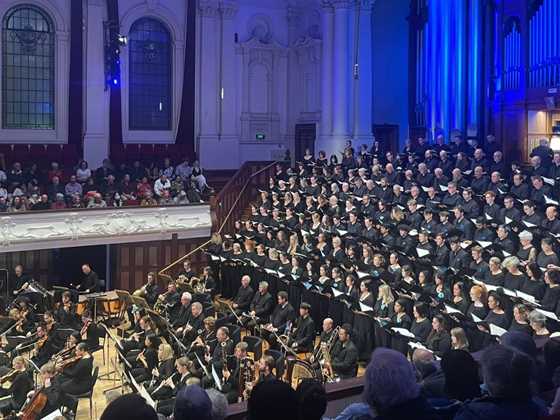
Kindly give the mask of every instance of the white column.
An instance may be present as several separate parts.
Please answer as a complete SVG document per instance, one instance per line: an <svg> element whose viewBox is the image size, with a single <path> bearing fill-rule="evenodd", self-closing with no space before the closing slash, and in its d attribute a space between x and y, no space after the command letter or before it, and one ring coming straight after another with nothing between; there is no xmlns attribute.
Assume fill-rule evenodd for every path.
<svg viewBox="0 0 560 420"><path fill-rule="evenodd" d="M220 48L222 40L220 34L222 29L219 5L218 0L200 0L199 5L199 14L200 38L198 46L200 53L200 60L199 77L200 83L199 106L199 158L203 167L211 169L220 168L221 163L225 163L219 147L219 138L222 129L221 112ZM238 163L233 161L232 166Z"/></svg>
<svg viewBox="0 0 560 420"><path fill-rule="evenodd" d="M103 32L104 32L103 23L106 18L105 13L106 2L102 0L91 0L87 2L86 45L87 53L85 57L86 86L85 93L85 126L84 149L84 158L89 162L89 166L93 168L100 166L102 162L109 155L109 91L105 89L105 82Z"/></svg>
<svg viewBox="0 0 560 420"><path fill-rule="evenodd" d="M316 144L315 155L321 150L325 150L328 154L333 149L331 144L332 140L333 114L332 108L333 104L333 62L334 22L334 10L330 1L324 1L322 9L322 33L321 92L321 119L320 136Z"/></svg>
<svg viewBox="0 0 560 420"><path fill-rule="evenodd" d="M221 112L221 123L220 136L223 141L235 140L235 146L237 149L238 139L238 127L240 115L236 100L237 90L236 64L235 39L236 26L234 20L238 10L237 2L230 1L221 5L222 25L223 25L221 47L222 52L221 69L221 84L220 88Z"/></svg>
<svg viewBox="0 0 560 420"><path fill-rule="evenodd" d="M350 84L349 77L349 71L351 67L349 48L348 18L350 3L348 0L336 0L333 2L334 10L334 24L333 57L333 138L333 152L338 153L342 152L344 146L344 142L349 138L349 88Z"/></svg>
<svg viewBox="0 0 560 420"><path fill-rule="evenodd" d="M373 0L359 0L355 7L356 12L359 16L358 34L359 38L358 49L358 71L357 78L354 78L354 92L356 96L354 103L354 124L353 137L355 141L355 146L362 144L371 144L373 140L372 126L373 122L372 110L373 90L372 37L372 10Z"/></svg>
<svg viewBox="0 0 560 420"><path fill-rule="evenodd" d="M288 6L287 14L288 32L288 36L287 69L287 99L285 103L286 107L285 111L286 119L286 129L282 130L285 137L286 147L290 149L292 158L295 165L295 126L297 123L298 115L302 108L301 103L298 99L300 96L299 89L298 54L294 47L297 40L297 31L300 20L301 10L292 6Z"/></svg>

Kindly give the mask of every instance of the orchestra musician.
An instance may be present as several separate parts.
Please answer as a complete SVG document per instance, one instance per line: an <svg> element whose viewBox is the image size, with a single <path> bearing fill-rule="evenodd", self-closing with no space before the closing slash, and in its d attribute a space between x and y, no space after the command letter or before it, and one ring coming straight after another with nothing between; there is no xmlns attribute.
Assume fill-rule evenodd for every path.
<svg viewBox="0 0 560 420"><path fill-rule="evenodd" d="M147 275L147 283L139 289L133 292L133 295L139 297L143 297L150 306L153 306L157 300L159 292L159 288L156 282L157 276L155 272L149 272Z"/></svg>
<svg viewBox="0 0 560 420"><path fill-rule="evenodd" d="M206 346L205 362L213 365L217 372L221 372L224 366L224 362L227 362L228 357L234 353L234 343L229 336L230 333L228 328L222 325L216 332L216 345L208 344Z"/></svg>
<svg viewBox="0 0 560 420"><path fill-rule="evenodd" d="M134 367L132 368L131 372L138 383L152 379L152 372L158 367L158 350L162 340L154 334L147 334L144 340L144 347L140 353L132 360L128 359Z"/></svg>
<svg viewBox="0 0 560 420"><path fill-rule="evenodd" d="M175 314L178 309L180 298L175 281L169 281L167 287L167 291L164 293L159 295L156 303L153 308L157 310L161 313L167 313L168 318L173 318Z"/></svg>
<svg viewBox="0 0 560 420"><path fill-rule="evenodd" d="M233 298L232 308L238 316L249 309L251 303L253 298L254 292L250 285L251 279L248 275L244 275L241 279L241 285L234 299ZM237 322L235 315L231 314L227 317L227 323Z"/></svg>
<svg viewBox="0 0 560 420"><path fill-rule="evenodd" d="M255 328L259 324L266 323L273 309L274 302L272 297L268 291L269 283L265 281L261 281L258 286L258 290L255 294L249 306L249 314L251 319L248 323L247 328L251 329Z"/></svg>
<svg viewBox="0 0 560 420"><path fill-rule="evenodd" d="M45 323L41 323L36 327L36 331L37 339L34 345L35 349L34 350L35 354L31 359L35 365L40 367L47 363L55 353L57 353L59 349L55 344L55 340L51 336L48 331L48 327Z"/></svg>
<svg viewBox="0 0 560 420"><path fill-rule="evenodd" d="M180 299L181 305L177 312L169 319L172 327L176 330L177 334L181 334L184 327L187 323L191 314L191 309L192 295L188 292L183 292Z"/></svg>
<svg viewBox="0 0 560 420"><path fill-rule="evenodd" d="M77 395L85 393L91 388L93 379L92 375L93 363L93 357L89 354L86 343L82 342L76 345L74 358L68 359L60 369L60 374L54 379L59 386L62 393L63 404L76 414L78 400L68 396L71 395Z"/></svg>
<svg viewBox="0 0 560 420"><path fill-rule="evenodd" d="M165 385L165 381L169 379L174 374L175 368L175 361L173 349L169 344L163 343L159 345L158 352L158 366L152 370L152 380L146 391L151 395L154 400L160 400L172 397L171 386Z"/></svg>
<svg viewBox="0 0 560 420"><path fill-rule="evenodd" d="M196 339L196 337L202 333L204 329L203 324L204 317L202 304L199 302L194 302L191 306L191 314L186 325L182 330L183 338L183 342L189 345Z"/></svg>
<svg viewBox="0 0 560 420"><path fill-rule="evenodd" d="M55 363L55 367L62 362L67 359L75 357L75 350L77 345L82 341L81 336L79 332L74 332L69 335L66 341L64 348L54 355L52 359Z"/></svg>
<svg viewBox="0 0 560 420"><path fill-rule="evenodd" d="M270 317L270 323L266 324L261 331L263 338L268 341L271 347L275 347L276 341L276 336L272 333L277 333L277 335L281 335L285 333L286 329L295 321L296 316L295 311L291 304L288 301L288 293L284 291L280 291L277 295L277 304Z"/></svg>
<svg viewBox="0 0 560 420"><path fill-rule="evenodd" d="M312 352L315 335L315 325L313 320L310 316L311 305L303 301L300 305L299 311L300 317L296 320L295 331L290 334L288 343L294 351L301 352Z"/></svg>
<svg viewBox="0 0 560 420"><path fill-rule="evenodd" d="M137 325L139 331L135 332L131 335L129 339L122 340L121 345L123 350L123 354L127 355L135 350L140 350L144 347L144 342L143 335L154 331L153 322L148 315L143 315L138 321ZM137 312L140 314L141 312Z"/></svg>
<svg viewBox="0 0 560 420"><path fill-rule="evenodd" d="M217 341L215 326L215 318L210 316L203 319L204 326L204 331L192 342L188 352L188 355L191 360L195 359L194 352L203 359L206 353L213 354Z"/></svg>
<svg viewBox="0 0 560 420"><path fill-rule="evenodd" d="M183 276L188 280L190 281L192 277L196 277L196 273L192 270L190 259L189 261L188 259L183 262L183 267L181 271L179 272L178 276Z"/></svg>
<svg viewBox="0 0 560 420"><path fill-rule="evenodd" d="M248 400L251 392L254 386L261 382L272 381L277 379L273 372L275 368L275 361L273 357L269 355L265 355L259 360L254 363L254 365L251 363L247 363L245 369L254 369L254 372L249 372L249 375L253 376L253 380L250 382L245 382L243 385L243 400ZM243 375L243 372L240 374Z"/></svg>
<svg viewBox="0 0 560 420"><path fill-rule="evenodd" d="M93 321L91 314L89 310L85 310L82 314L81 321L82 319L82 326L80 332L81 338L87 345L87 347L90 352L94 352L100 348L99 341L100 333L99 328Z"/></svg>
<svg viewBox="0 0 560 420"><path fill-rule="evenodd" d="M4 400L0 403L0 407L3 414L7 414L12 411L18 411L23 405L29 392L33 389L34 385L33 379L28 369L27 363L22 356L16 356L12 362L13 369L6 374L0 377L0 397L10 396L11 398ZM11 383L9 387L3 387L7 382Z"/></svg>
<svg viewBox="0 0 560 420"><path fill-rule="evenodd" d="M358 351L351 339L352 328L350 324L343 324L338 330L338 339L334 344L330 352L331 360L330 362L325 362L325 369L330 370L329 375L343 379L354 377L357 375L358 363Z"/></svg>
<svg viewBox="0 0 560 420"><path fill-rule="evenodd" d="M209 294L211 298L215 295L216 283L212 270L213 269L209 266L205 266L203 270L202 276L201 276L200 280L204 286L204 293Z"/></svg>
<svg viewBox="0 0 560 420"><path fill-rule="evenodd" d="M172 414L175 403L175 396L180 389L187 386L188 382L194 375L192 374L193 362L185 357L180 357L175 362L175 367L178 374L164 380L165 384L170 388L172 396L166 399L158 401L157 408L157 412L167 417Z"/></svg>
<svg viewBox="0 0 560 420"><path fill-rule="evenodd" d="M51 363L47 363L41 367L39 376L42 386L35 391L31 391L28 395L28 401L32 400L38 392L46 396L46 401L37 418L44 418L58 409L59 409L62 403L62 393L59 386L54 379L56 374L55 366ZM25 411L26 405L22 409L17 415L21 415Z"/></svg>
<svg viewBox="0 0 560 420"><path fill-rule="evenodd" d="M84 275L82 279L80 284L75 287L79 292L88 293L93 293L99 291L99 280L98 276L96 272L92 270L89 264L82 264L82 271Z"/></svg>
<svg viewBox="0 0 560 420"><path fill-rule="evenodd" d="M322 325L322 329L319 342L315 348L312 355L311 360L312 363L318 361L322 359L322 350L323 346L328 345L328 343L332 343L334 340L333 334L335 334L334 322L332 318L324 318Z"/></svg>
<svg viewBox="0 0 560 420"><path fill-rule="evenodd" d="M31 276L25 273L23 265L19 264L14 267L14 273L10 280L10 290L11 294L15 296L27 288L32 279Z"/></svg>
<svg viewBox="0 0 560 420"><path fill-rule="evenodd" d="M235 357L227 363L222 370L222 379L223 377L222 391L226 396L229 403L237 403L243 390L240 389L240 376L241 360L247 358L247 354L248 344L245 342L240 342L235 347L234 355Z"/></svg>
<svg viewBox="0 0 560 420"><path fill-rule="evenodd" d="M66 328L70 328L75 329L79 326L79 322L76 313L76 305L72 302L71 298L71 294L68 290L62 293L61 302L56 304L55 317L61 327Z"/></svg>

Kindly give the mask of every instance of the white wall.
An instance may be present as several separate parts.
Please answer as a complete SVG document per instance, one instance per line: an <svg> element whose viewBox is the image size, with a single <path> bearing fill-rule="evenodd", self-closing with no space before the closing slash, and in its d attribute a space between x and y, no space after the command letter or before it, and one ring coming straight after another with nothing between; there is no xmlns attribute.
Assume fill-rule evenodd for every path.
<svg viewBox="0 0 560 420"><path fill-rule="evenodd" d="M392 13L391 0L378 0L374 7L372 0L213 0L197 0L196 43L195 146L203 165L208 168L237 168L246 160L273 160L287 148L294 150L295 124L300 123L317 123L318 129L317 147L332 152L341 150L340 143L350 137L361 143L371 140L373 91L379 89L383 97L375 102L376 122L385 122L394 112L394 107L379 105L393 98L406 108L406 100L399 95L389 95L383 81L392 69L379 57L372 72L372 15L379 6L382 11L374 22L381 22L387 13ZM128 128L128 46L121 49L123 139L125 143L174 143L177 131L183 83L188 0L119 0L121 33L127 35L132 24L141 17L150 16L161 20L171 33L173 45L173 109L172 128L167 131L133 131ZM84 0L84 54L85 156L94 167L109 153L109 94L104 88L103 23L107 18L105 0ZM57 24L57 128L51 133L21 130L16 133L0 131L0 142L67 142L68 38L70 26L70 0L1 0L0 13L15 4L37 4L49 12ZM359 55L359 78L354 77L353 66L357 50ZM256 140L257 133L266 135L264 140ZM378 75L373 89L372 73ZM406 90L407 84L402 82L400 88ZM354 48L359 33L358 50ZM398 122L405 121L399 113ZM401 28L406 33L406 21Z"/></svg>
<svg viewBox="0 0 560 420"><path fill-rule="evenodd" d="M68 135L68 84L69 62L70 0L0 0L0 19L2 23L7 12L14 7L21 4L27 4L37 6L47 13L53 22L55 33L55 82L55 129L35 129L31 130L17 129L2 129L0 124L0 143L21 143L25 144L32 143L66 143ZM2 43L0 43L0 70L2 67ZM2 92L0 88L0 116L2 103Z"/></svg>

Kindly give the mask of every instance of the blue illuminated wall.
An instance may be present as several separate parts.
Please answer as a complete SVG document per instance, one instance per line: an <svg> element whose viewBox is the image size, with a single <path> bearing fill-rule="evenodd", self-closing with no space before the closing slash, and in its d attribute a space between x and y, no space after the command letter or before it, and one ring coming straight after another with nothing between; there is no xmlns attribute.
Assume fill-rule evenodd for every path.
<svg viewBox="0 0 560 420"><path fill-rule="evenodd" d="M455 130L470 135L477 135L480 129L483 101L483 85L484 72L482 67L483 53L483 0L419 0L419 11L424 17L424 23L417 28L416 69L416 85L414 111L415 125L427 127L429 137L442 133L447 136Z"/></svg>
<svg viewBox="0 0 560 420"><path fill-rule="evenodd" d="M408 96L409 92L408 79L408 47L409 27L407 19L409 12L409 0L382 0L376 2L373 8L373 124L394 124L399 125L399 134L401 145L408 136Z"/></svg>

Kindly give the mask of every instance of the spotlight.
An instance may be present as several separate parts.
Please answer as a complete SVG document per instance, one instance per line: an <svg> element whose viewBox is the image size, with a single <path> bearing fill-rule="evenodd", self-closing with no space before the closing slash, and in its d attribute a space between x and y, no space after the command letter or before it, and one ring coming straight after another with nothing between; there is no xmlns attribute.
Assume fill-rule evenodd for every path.
<svg viewBox="0 0 560 420"><path fill-rule="evenodd" d="M128 45L127 44L127 37L123 35L119 34L117 36L117 40L119 44L119 45L124 46Z"/></svg>
<svg viewBox="0 0 560 420"><path fill-rule="evenodd" d="M115 86L118 85L118 81L115 77L113 80L113 83Z"/></svg>

